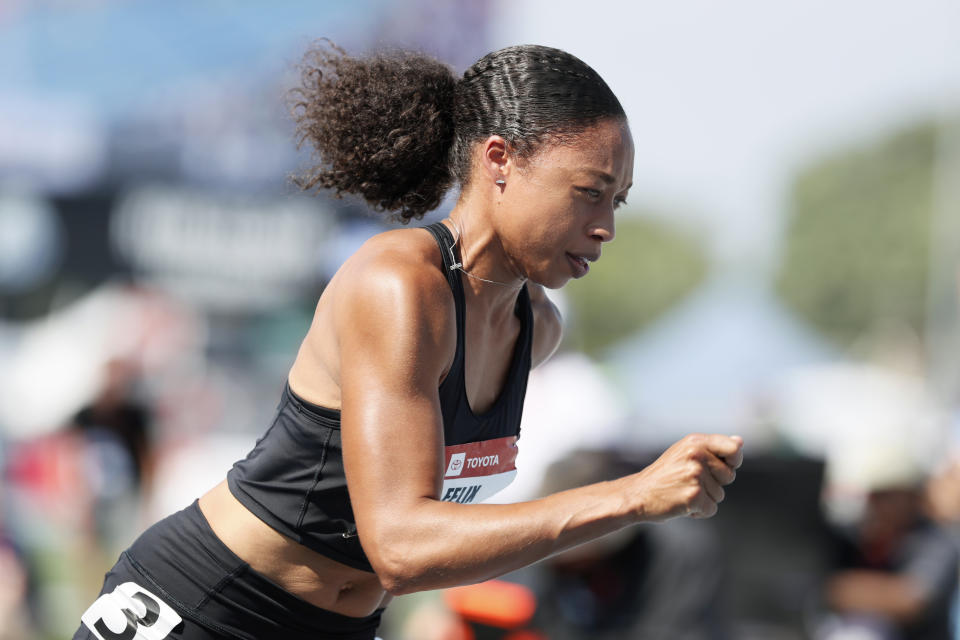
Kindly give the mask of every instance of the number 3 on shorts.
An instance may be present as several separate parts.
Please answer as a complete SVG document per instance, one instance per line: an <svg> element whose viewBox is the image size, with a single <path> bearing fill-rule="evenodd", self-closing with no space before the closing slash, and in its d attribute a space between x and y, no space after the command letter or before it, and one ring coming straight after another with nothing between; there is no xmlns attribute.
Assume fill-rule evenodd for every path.
<svg viewBox="0 0 960 640"><path fill-rule="evenodd" d="M161 640L167 636L173 628L181 622L181 618L172 608L146 589L132 582L127 582L118 586L113 592L100 596L81 617L81 621L100 640Z"/></svg>

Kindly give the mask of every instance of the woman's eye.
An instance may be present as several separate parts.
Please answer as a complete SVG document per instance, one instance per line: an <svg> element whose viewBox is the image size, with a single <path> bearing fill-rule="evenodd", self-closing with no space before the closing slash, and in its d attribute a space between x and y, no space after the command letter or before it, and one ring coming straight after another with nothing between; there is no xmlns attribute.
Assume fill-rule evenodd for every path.
<svg viewBox="0 0 960 640"><path fill-rule="evenodd" d="M581 191L588 195L590 197L594 199L599 198L601 194L600 190L589 188L581 188Z"/></svg>
<svg viewBox="0 0 960 640"><path fill-rule="evenodd" d="M624 198L619 198L614 200L614 207L615 209L627 204L626 199Z"/></svg>

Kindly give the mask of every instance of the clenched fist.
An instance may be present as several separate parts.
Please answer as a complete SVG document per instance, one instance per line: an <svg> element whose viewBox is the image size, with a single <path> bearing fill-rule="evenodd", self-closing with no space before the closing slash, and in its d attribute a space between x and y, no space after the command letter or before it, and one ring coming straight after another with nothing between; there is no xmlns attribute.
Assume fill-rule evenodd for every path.
<svg viewBox="0 0 960 640"><path fill-rule="evenodd" d="M707 518L714 515L725 495L724 486L732 483L741 464L743 440L738 436L694 434L687 436L670 447L653 463L641 471L623 479L629 486L628 491L640 520L657 522L680 516L690 516L696 518Z"/></svg>

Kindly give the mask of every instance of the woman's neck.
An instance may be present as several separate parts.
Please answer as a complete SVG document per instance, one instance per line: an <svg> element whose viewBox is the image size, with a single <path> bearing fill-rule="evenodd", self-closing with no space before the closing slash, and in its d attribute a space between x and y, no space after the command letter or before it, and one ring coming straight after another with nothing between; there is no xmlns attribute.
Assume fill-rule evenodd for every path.
<svg viewBox="0 0 960 640"><path fill-rule="evenodd" d="M453 234L455 251L459 259L459 270L467 276L462 279L466 288L475 297L494 307L509 301L512 305L518 291L526 281L509 257L488 218L479 211L458 204L451 212L444 222Z"/></svg>

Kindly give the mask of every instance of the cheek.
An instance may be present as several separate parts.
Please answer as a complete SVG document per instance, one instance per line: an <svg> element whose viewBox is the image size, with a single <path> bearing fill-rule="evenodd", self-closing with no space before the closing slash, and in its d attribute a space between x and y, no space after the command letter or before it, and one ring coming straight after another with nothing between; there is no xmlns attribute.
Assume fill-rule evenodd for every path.
<svg viewBox="0 0 960 640"><path fill-rule="evenodd" d="M556 262L570 243L570 237L574 234L578 213L576 203L572 202L567 191L560 187L552 189L537 188L533 185L517 185L516 191L501 202L499 209L499 227L501 238L509 252L528 264L532 269L545 268L548 263Z"/></svg>
<svg viewBox="0 0 960 640"><path fill-rule="evenodd" d="M517 247L522 249L528 259L533 259L541 262L549 259L557 253L566 244L565 239L567 234L563 225L559 224L555 215L543 215L529 219L518 230L519 234L514 236Z"/></svg>

